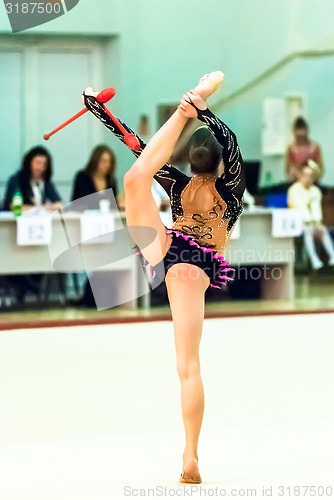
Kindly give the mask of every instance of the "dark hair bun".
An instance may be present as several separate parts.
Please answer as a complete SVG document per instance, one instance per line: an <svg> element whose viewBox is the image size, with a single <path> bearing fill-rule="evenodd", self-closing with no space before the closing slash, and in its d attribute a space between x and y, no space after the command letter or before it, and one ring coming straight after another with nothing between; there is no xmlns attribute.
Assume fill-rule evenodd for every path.
<svg viewBox="0 0 334 500"><path fill-rule="evenodd" d="M189 152L189 160L193 169L197 171L203 171L207 170L210 165L210 156L211 158L210 152L208 148L204 146L193 147Z"/></svg>
<svg viewBox="0 0 334 500"><path fill-rule="evenodd" d="M196 130L190 139L189 144L189 150L188 155L192 171L198 174L214 174L218 168L222 158L222 148L208 127L204 126Z"/></svg>

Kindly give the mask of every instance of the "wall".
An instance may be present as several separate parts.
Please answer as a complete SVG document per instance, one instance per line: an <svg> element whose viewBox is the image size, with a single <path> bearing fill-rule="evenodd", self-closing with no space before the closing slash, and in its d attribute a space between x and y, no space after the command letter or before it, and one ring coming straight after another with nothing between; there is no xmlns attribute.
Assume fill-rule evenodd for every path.
<svg viewBox="0 0 334 500"><path fill-rule="evenodd" d="M112 108L132 126L136 128L140 113L149 114L154 132L157 122L156 108L159 103L168 103L177 101L184 91L193 86L201 75L214 69L223 69L226 74L226 85L219 95L211 100L212 107L222 95L228 95L291 52L319 46L332 36L330 19L334 18L334 3L330 0L259 0L255 3L251 0L195 0L184 2L173 0L161 3L151 0L130 0L121 3L114 0L81 0L76 8L58 19L22 34L11 35L8 19L0 15L0 34L16 38L34 34L63 36L68 35L114 35L118 37L106 46L102 79L104 86L115 85L119 91ZM244 95L233 107L224 109L228 122L236 129L247 158L259 158L260 109L261 99L267 95L279 95L291 89L308 92L313 134L324 146L328 168L334 170L331 164L331 137L333 133L332 116L318 113L317 104L321 96L323 109L330 98L328 80L319 77L316 87L310 75L316 69L329 75L326 62L315 62L312 70L309 62L296 63L286 68L270 82L266 81L255 91ZM118 177L120 182L132 159L130 153L126 153L122 146L115 146L118 156ZM103 133L103 139L115 144L108 133ZM309 75L304 79L303 70Z"/></svg>
<svg viewBox="0 0 334 500"><path fill-rule="evenodd" d="M306 99L306 114L310 125L312 139L320 143L322 147L326 172L324 179L325 184L334 185L334 150L333 146L334 120L334 108L330 104L329 97L334 86L334 52L332 57L314 57L297 59L286 66L279 72L266 79L254 89L246 93L217 111L218 113L237 133L241 149L244 157L250 160L262 159L261 146L262 104L265 97L284 97L290 94L303 94ZM284 179L284 158L279 158L274 164L276 169L272 171L272 177L274 181L279 182Z"/></svg>

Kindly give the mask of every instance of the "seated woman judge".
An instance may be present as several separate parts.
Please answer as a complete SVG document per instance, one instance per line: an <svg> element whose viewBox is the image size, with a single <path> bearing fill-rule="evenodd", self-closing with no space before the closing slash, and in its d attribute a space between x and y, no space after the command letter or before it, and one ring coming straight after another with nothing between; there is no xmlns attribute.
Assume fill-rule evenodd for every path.
<svg viewBox="0 0 334 500"><path fill-rule="evenodd" d="M73 208L77 209L99 209L100 205L100 200L108 198L113 206L112 200L117 202L118 191L115 176L116 162L115 153L106 145L102 144L95 147L92 152L87 164L85 168L77 173L74 181L72 193ZM93 194L96 196L88 196Z"/></svg>
<svg viewBox="0 0 334 500"><path fill-rule="evenodd" d="M53 169L52 162L52 158L48 150L41 146L36 146L28 151L23 158L20 170L10 177L6 187L4 201L4 210L11 210L12 201L15 193L20 192L23 200L23 210L25 211L37 206L42 207L48 210L55 210L62 207L63 203L59 194L51 179ZM17 299L19 304L23 304L25 296L29 291L37 295L40 291L42 274L25 274L23 275L17 275L7 276L7 281L12 284L15 290Z"/></svg>
<svg viewBox="0 0 334 500"><path fill-rule="evenodd" d="M23 199L23 210L31 209L35 206L41 206L49 210L55 210L63 206L61 198L52 180L52 158L48 150L41 146L36 146L27 152L23 159L20 170L10 177L7 184L4 200L4 209L10 211L13 197L16 192L20 192Z"/></svg>
<svg viewBox="0 0 334 500"><path fill-rule="evenodd" d="M78 211L90 209L95 210L99 210L101 200L109 200L111 209L119 207L118 198L118 188L115 176L116 164L116 158L114 153L107 145L101 144L94 148L85 168L77 172L73 184L71 209ZM72 305L87 307L95 307L96 305L89 281L90 280L86 279L82 297L77 301L71 301Z"/></svg>

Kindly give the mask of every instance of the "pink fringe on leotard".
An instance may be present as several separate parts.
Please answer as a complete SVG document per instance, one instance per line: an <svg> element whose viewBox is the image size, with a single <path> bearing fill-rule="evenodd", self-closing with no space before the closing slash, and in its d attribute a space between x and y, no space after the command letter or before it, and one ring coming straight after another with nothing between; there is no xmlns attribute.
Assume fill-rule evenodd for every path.
<svg viewBox="0 0 334 500"><path fill-rule="evenodd" d="M189 245L194 247L199 248L206 253L213 253L212 258L219 261L220 272L227 273L236 269L227 266L231 266L230 262L226 261L223 255L218 253L215 249L203 246L202 246L195 240L193 236L183 233L177 230L166 228L166 234L175 234L176 237L181 237L185 240L189 242ZM228 276L224 274L219 274L209 286L218 289L222 289L222 286L226 286L226 281L233 281L233 278ZM147 260L144 257L144 263L145 267L149 267L150 272L153 278L155 277L156 273L153 266L149 264ZM143 254L139 250L135 255Z"/></svg>
<svg viewBox="0 0 334 500"><path fill-rule="evenodd" d="M223 255L218 253L215 249L203 246L198 243L194 238L194 237L173 229L167 229L167 234L175 234L176 237L181 237L187 241L189 241L189 245L194 247L199 248L206 253L214 253L211 258L218 260L219 262L220 271L226 273L230 271L234 271L234 268L227 266L231 266L230 262L226 261ZM233 278L220 273L216 279L215 277L214 283L210 283L209 287L220 289L227 284L226 281L233 281Z"/></svg>

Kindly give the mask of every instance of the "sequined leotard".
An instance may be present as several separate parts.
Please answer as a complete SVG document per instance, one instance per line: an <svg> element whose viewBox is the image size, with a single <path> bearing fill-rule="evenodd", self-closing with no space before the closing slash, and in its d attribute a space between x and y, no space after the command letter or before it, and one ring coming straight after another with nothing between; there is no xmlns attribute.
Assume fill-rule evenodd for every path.
<svg viewBox="0 0 334 500"><path fill-rule="evenodd" d="M209 127L222 147L222 157L224 165L224 173L219 177L197 175L190 177L167 164L155 174L155 179L161 184L170 197L173 219L173 228L192 236L202 245L213 248L220 252L223 252L231 232L243 209L242 204L242 199L245 188L245 183L242 158L235 134L217 117L208 109L204 111L197 110L199 119ZM208 211L198 210L194 201L195 192L201 185L206 185L212 195L212 207Z"/></svg>
<svg viewBox="0 0 334 500"><path fill-rule="evenodd" d="M245 185L242 156L238 144L236 136L227 125L223 122L208 109L203 111L196 108L198 115L198 119L208 126L222 147L222 158L224 166L223 174L218 177L197 175L190 177L176 168L169 164L165 164L157 173L154 178L164 189L169 196L171 201L173 224L169 232L176 236L182 235L177 252L181 252L185 244L204 250L203 255L207 252L214 256L219 265L228 270L226 262L222 255L232 230L243 210L242 201ZM85 104L90 111L110 130L124 143L124 136L119 128L113 122L95 97L84 95ZM194 201L196 190L203 185L207 186L212 195L212 206L208 211L199 210ZM207 264L195 262L198 266L205 270L210 277L212 286L220 288L217 284L217 269L211 269L207 272ZM147 144L137 136L141 146L140 150L132 152L138 157ZM171 250L165 259L166 268L172 264L169 258ZM119 120L128 132L135 133L123 121Z"/></svg>

